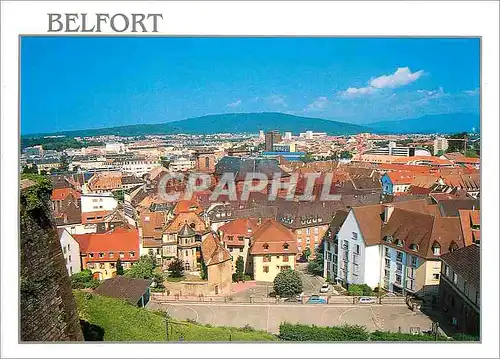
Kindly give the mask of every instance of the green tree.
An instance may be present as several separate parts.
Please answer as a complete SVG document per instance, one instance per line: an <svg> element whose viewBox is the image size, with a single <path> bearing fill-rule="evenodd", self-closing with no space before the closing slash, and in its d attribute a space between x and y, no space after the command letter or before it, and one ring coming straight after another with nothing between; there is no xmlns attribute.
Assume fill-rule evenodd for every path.
<svg viewBox="0 0 500 359"><path fill-rule="evenodd" d="M301 161L305 163L313 162L314 160L314 158L312 154L308 153L307 153L299 159L301 160Z"/></svg>
<svg viewBox="0 0 500 359"><path fill-rule="evenodd" d="M100 284L99 280L93 278L93 274L90 270L86 269L78 273L76 273L70 276L71 285L73 289L77 289L90 288L94 289Z"/></svg>
<svg viewBox="0 0 500 359"><path fill-rule="evenodd" d="M119 202L123 203L124 199L124 191L122 190L117 190L112 192L114 199L118 201Z"/></svg>
<svg viewBox="0 0 500 359"><path fill-rule="evenodd" d="M184 266L183 262L178 258L176 258L168 265L168 269L170 272L170 277L179 278L183 276Z"/></svg>
<svg viewBox="0 0 500 359"><path fill-rule="evenodd" d="M298 294L302 292L302 282L299 275L296 271L290 269L288 270L284 270L277 274L274 280L274 292L278 295L282 297L290 297L294 295Z"/></svg>
<svg viewBox="0 0 500 359"><path fill-rule="evenodd" d="M468 149L464 154L466 157L470 157L477 158L479 157L476 151L477 150L472 149Z"/></svg>
<svg viewBox="0 0 500 359"><path fill-rule="evenodd" d="M314 275L321 276L323 275L324 259L323 248L324 250L324 240L322 240L319 246L316 248L315 253L315 258L311 261L308 264L308 265L307 269L309 273Z"/></svg>
<svg viewBox="0 0 500 359"><path fill-rule="evenodd" d="M457 141L457 139L464 139L468 136L466 132L462 132L460 133L454 134L448 137L448 149L445 151L449 153L452 152L463 152L465 147L464 141Z"/></svg>
<svg viewBox="0 0 500 359"><path fill-rule="evenodd" d="M41 175L46 176L48 174L46 170L41 170L40 173Z"/></svg>
<svg viewBox="0 0 500 359"><path fill-rule="evenodd" d="M147 255L143 255L138 262L134 264L131 268L125 271L125 276L134 278L145 279L150 279L153 277L153 273L155 268L155 264L153 260Z"/></svg>
<svg viewBox="0 0 500 359"><path fill-rule="evenodd" d="M119 257L116 262L116 274L119 275L124 275L124 269L120 259Z"/></svg>
<svg viewBox="0 0 500 359"><path fill-rule="evenodd" d="M342 159L351 159L353 157L351 153L350 152L345 150L345 151L340 152L339 158L340 157Z"/></svg>
<svg viewBox="0 0 500 359"><path fill-rule="evenodd" d="M165 157L161 157L161 164L164 168L168 169L171 163L171 161Z"/></svg>
<svg viewBox="0 0 500 359"><path fill-rule="evenodd" d="M69 169L69 159L67 155L65 154L63 154L60 159L60 161L58 169L62 172L67 172Z"/></svg>
<svg viewBox="0 0 500 359"><path fill-rule="evenodd" d="M38 174L38 168L36 164L34 163L30 166L27 165L23 166L22 173L25 174Z"/></svg>
<svg viewBox="0 0 500 359"><path fill-rule="evenodd" d="M237 260L236 261L236 280L239 281L244 281L244 261L242 256L238 256Z"/></svg>
<svg viewBox="0 0 500 359"><path fill-rule="evenodd" d="M207 280L208 278L208 274L207 267L204 260L202 258L201 262L200 277L200 278L204 280Z"/></svg>
<svg viewBox="0 0 500 359"><path fill-rule="evenodd" d="M302 253L302 257L307 261L311 254L311 251L309 247L306 247Z"/></svg>

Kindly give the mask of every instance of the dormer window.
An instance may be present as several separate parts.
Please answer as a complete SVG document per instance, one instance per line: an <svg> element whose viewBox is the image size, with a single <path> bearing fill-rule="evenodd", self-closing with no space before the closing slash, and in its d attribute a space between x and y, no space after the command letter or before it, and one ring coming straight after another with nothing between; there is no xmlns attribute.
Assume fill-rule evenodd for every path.
<svg viewBox="0 0 500 359"><path fill-rule="evenodd" d="M440 247L439 243L435 242L432 247L433 254L437 256L438 255L440 255Z"/></svg>
<svg viewBox="0 0 500 359"><path fill-rule="evenodd" d="M418 251L418 247L419 248L417 244L411 244L410 246L410 250L414 251Z"/></svg>
<svg viewBox="0 0 500 359"><path fill-rule="evenodd" d="M92 258L94 257L93 253L89 253L89 257Z"/></svg>
<svg viewBox="0 0 500 359"><path fill-rule="evenodd" d="M130 252L130 257L134 257L135 256L135 252L133 251Z"/></svg>
<svg viewBox="0 0 500 359"><path fill-rule="evenodd" d="M449 252L452 252L458 249L458 245L454 242L453 241L450 245L449 250Z"/></svg>
<svg viewBox="0 0 500 359"><path fill-rule="evenodd" d="M108 254L110 258L113 258L114 254L113 252L109 252Z"/></svg>
<svg viewBox="0 0 500 359"><path fill-rule="evenodd" d="M264 243L263 246L264 250L268 250L269 249L269 245L266 243Z"/></svg>
<svg viewBox="0 0 500 359"><path fill-rule="evenodd" d="M283 247L286 251L287 249L288 251L289 245L288 243L284 243L283 246Z"/></svg>
<svg viewBox="0 0 500 359"><path fill-rule="evenodd" d="M401 240L399 239L397 240L396 241L396 246L402 247L404 244L405 243Z"/></svg>
<svg viewBox="0 0 500 359"><path fill-rule="evenodd" d="M385 242L392 242L393 238L392 236L386 236L384 239Z"/></svg>
<svg viewBox="0 0 500 359"><path fill-rule="evenodd" d="M100 252L99 255L100 258L103 258L104 257L104 253L102 252Z"/></svg>

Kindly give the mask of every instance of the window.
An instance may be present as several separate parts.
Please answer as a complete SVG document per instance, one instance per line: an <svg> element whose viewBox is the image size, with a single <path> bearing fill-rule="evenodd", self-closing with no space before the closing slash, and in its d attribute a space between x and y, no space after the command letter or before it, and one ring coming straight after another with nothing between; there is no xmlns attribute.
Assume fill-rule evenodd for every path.
<svg viewBox="0 0 500 359"><path fill-rule="evenodd" d="M244 237L242 236L238 236L238 240L241 241L245 240L244 239Z"/></svg>
<svg viewBox="0 0 500 359"><path fill-rule="evenodd" d="M403 252L399 252L398 250L396 260L400 262L402 262L403 258Z"/></svg>
<svg viewBox="0 0 500 359"><path fill-rule="evenodd" d="M417 267L417 257L413 256L411 256L411 266L416 267Z"/></svg>
<svg viewBox="0 0 500 359"><path fill-rule="evenodd" d="M88 263L87 266L87 268L92 269L94 268L94 264L92 263Z"/></svg>
<svg viewBox="0 0 500 359"><path fill-rule="evenodd" d="M414 244L411 244L410 247L411 250L414 251L418 251L418 245Z"/></svg>
<svg viewBox="0 0 500 359"><path fill-rule="evenodd" d="M319 228L318 227L314 227L314 233L317 235L319 232Z"/></svg>
<svg viewBox="0 0 500 359"><path fill-rule="evenodd" d="M450 270L449 266L445 265L445 273L446 277L450 277Z"/></svg>
<svg viewBox="0 0 500 359"><path fill-rule="evenodd" d="M69 268L70 275L74 274L73 273L71 265Z"/></svg>
<svg viewBox="0 0 500 359"><path fill-rule="evenodd" d="M113 258L114 256L114 252L110 252L108 253L110 258Z"/></svg>
<svg viewBox="0 0 500 359"><path fill-rule="evenodd" d="M301 228L300 230L299 228L297 231L297 235L298 233L300 235L302 232Z"/></svg>
<svg viewBox="0 0 500 359"><path fill-rule="evenodd" d="M66 254L67 252L67 251L66 247L63 247L63 253Z"/></svg>
<svg viewBox="0 0 500 359"><path fill-rule="evenodd" d="M358 264L354 264L353 267L353 273L354 275L358 275L359 271L359 267Z"/></svg>
<svg viewBox="0 0 500 359"><path fill-rule="evenodd" d="M396 278L395 283L400 284L401 284L401 276L400 274L396 274Z"/></svg>
<svg viewBox="0 0 500 359"><path fill-rule="evenodd" d="M269 273L269 267L267 266L263 266L263 272L265 273Z"/></svg>
<svg viewBox="0 0 500 359"><path fill-rule="evenodd" d="M434 273L433 276L434 281L435 280L439 280L439 273Z"/></svg>
<svg viewBox="0 0 500 359"><path fill-rule="evenodd" d="M68 244L67 247L68 251L70 251L70 244Z"/></svg>
<svg viewBox="0 0 500 359"><path fill-rule="evenodd" d="M390 275L390 271L388 269L384 269L384 278L387 280L389 280Z"/></svg>
<svg viewBox="0 0 500 359"><path fill-rule="evenodd" d="M453 283L456 284L458 283L458 277L456 273L453 273Z"/></svg>
<svg viewBox="0 0 500 359"><path fill-rule="evenodd" d="M402 263L396 263L396 270L400 272L402 271Z"/></svg>
<svg viewBox="0 0 500 359"><path fill-rule="evenodd" d="M104 263L99 263L99 267L100 269L104 269L105 266Z"/></svg>
<svg viewBox="0 0 500 359"><path fill-rule="evenodd" d="M396 241L396 245L400 247L404 246L403 245L403 241L399 239L397 240Z"/></svg>
<svg viewBox="0 0 500 359"><path fill-rule="evenodd" d="M233 241L234 237L235 236L228 236L228 240L231 241Z"/></svg>
<svg viewBox="0 0 500 359"><path fill-rule="evenodd" d="M284 243L283 246L283 247L286 251L287 249L288 251L289 245L288 243Z"/></svg>
<svg viewBox="0 0 500 359"><path fill-rule="evenodd" d="M354 253L359 255L360 253L360 245L358 245L356 244L354 248L355 248L354 251Z"/></svg>
<svg viewBox="0 0 500 359"><path fill-rule="evenodd" d="M267 255L263 257L263 262L271 262L271 256L269 255Z"/></svg>
<svg viewBox="0 0 500 359"><path fill-rule="evenodd" d="M440 247L438 243L436 243L438 242L434 243L432 247L433 253L435 255L440 255Z"/></svg>
<svg viewBox="0 0 500 359"><path fill-rule="evenodd" d="M390 258L390 253L389 248L385 247L385 257Z"/></svg>
<svg viewBox="0 0 500 359"><path fill-rule="evenodd" d="M289 260L289 256L288 255L284 255L283 258L283 262L288 262Z"/></svg>
<svg viewBox="0 0 500 359"><path fill-rule="evenodd" d="M130 254L131 257L134 257L135 256L135 252L133 251L131 251Z"/></svg>
<svg viewBox="0 0 500 359"><path fill-rule="evenodd" d="M186 257L189 256L189 253L187 249L185 252L185 255Z"/></svg>
<svg viewBox="0 0 500 359"><path fill-rule="evenodd" d="M68 256L68 261L71 262L71 255Z"/></svg>
<svg viewBox="0 0 500 359"><path fill-rule="evenodd" d="M94 257L93 253L89 253L89 257L92 258Z"/></svg>
<svg viewBox="0 0 500 359"><path fill-rule="evenodd" d="M243 248L239 248L239 252L243 252Z"/></svg>
<svg viewBox="0 0 500 359"><path fill-rule="evenodd" d="M124 258L124 253L122 252L119 253L120 258Z"/></svg>
<svg viewBox="0 0 500 359"><path fill-rule="evenodd" d="M306 230L306 234L309 235L310 235L310 228L307 228Z"/></svg>
<svg viewBox="0 0 500 359"><path fill-rule="evenodd" d="M327 242L327 251L331 251L331 247L330 242Z"/></svg>
<svg viewBox="0 0 500 359"><path fill-rule="evenodd" d="M390 260L386 258L385 261L385 267L390 267Z"/></svg>
<svg viewBox="0 0 500 359"><path fill-rule="evenodd" d="M358 236L357 232L352 232L352 239L357 240Z"/></svg>
<svg viewBox="0 0 500 359"><path fill-rule="evenodd" d="M114 269L115 267L115 263L111 262L113 263L110 263L110 268Z"/></svg>

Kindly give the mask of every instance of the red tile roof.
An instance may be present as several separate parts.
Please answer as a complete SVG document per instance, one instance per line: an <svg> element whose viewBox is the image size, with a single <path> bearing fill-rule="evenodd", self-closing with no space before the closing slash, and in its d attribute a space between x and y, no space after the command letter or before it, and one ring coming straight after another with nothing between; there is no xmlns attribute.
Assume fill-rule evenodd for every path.
<svg viewBox="0 0 500 359"><path fill-rule="evenodd" d="M239 239L239 237L247 238L251 237L258 228L259 227L257 219L243 218L239 218L228 223L218 228L222 235L222 239L225 244L229 246L244 246L245 242Z"/></svg>
<svg viewBox="0 0 500 359"><path fill-rule="evenodd" d="M53 189L51 197L52 202L53 201L60 200L64 200L69 194L73 195L76 199L80 199L81 197L81 193L71 188L55 188L57 189Z"/></svg>
<svg viewBox="0 0 500 359"><path fill-rule="evenodd" d="M142 231L142 237L145 238L145 237L158 239L162 239L163 227L166 220L164 212L142 212L140 216L140 224Z"/></svg>
<svg viewBox="0 0 500 359"><path fill-rule="evenodd" d="M186 223L192 227L194 231L200 234L205 233L209 230L201 217L194 212L185 212L183 213L179 213L166 228L164 232L171 233L178 233L180 230Z"/></svg>
<svg viewBox="0 0 500 359"><path fill-rule="evenodd" d="M462 232L464 237L465 245L467 246L472 244L476 241L480 241L480 229L473 229L472 226L480 226L480 210L469 210L459 209L459 215Z"/></svg>
<svg viewBox="0 0 500 359"><path fill-rule="evenodd" d="M209 233L206 238L202 240L201 248L203 259L206 265L209 266L225 262L226 261L231 260L231 256L227 249L226 249L220 244L218 239L213 233Z"/></svg>
<svg viewBox="0 0 500 359"><path fill-rule="evenodd" d="M122 261L136 261L140 259L139 246L139 237L137 228L129 230L121 228L117 228L113 230L105 233L95 233L89 234L73 235L74 239L79 243L80 249L80 253L83 255L87 255L86 260L90 262L115 261L120 257L120 253L123 253ZM93 258L90 257L89 253L93 253ZM102 253L102 258L100 255Z"/></svg>
<svg viewBox="0 0 500 359"><path fill-rule="evenodd" d="M198 214L202 212L203 210L200 205L200 204L195 201L191 200L179 200L174 208L173 213L176 215L180 213L190 212L194 212Z"/></svg>
<svg viewBox="0 0 500 359"><path fill-rule="evenodd" d="M267 220L256 230L251 239L250 253L253 255L266 254L296 254L298 251L296 241L291 231L275 220L270 219Z"/></svg>

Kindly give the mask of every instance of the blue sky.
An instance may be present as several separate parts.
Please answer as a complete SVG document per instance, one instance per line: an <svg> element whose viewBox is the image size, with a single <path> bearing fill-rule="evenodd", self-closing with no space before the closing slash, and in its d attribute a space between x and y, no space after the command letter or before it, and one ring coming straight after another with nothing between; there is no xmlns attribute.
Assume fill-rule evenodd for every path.
<svg viewBox="0 0 500 359"><path fill-rule="evenodd" d="M479 39L377 39L333 38L152 38L24 37L21 44L21 130L22 134L145 123L159 123L216 113L274 111L362 124L378 121L419 117L423 115L462 112L479 113Z"/></svg>

